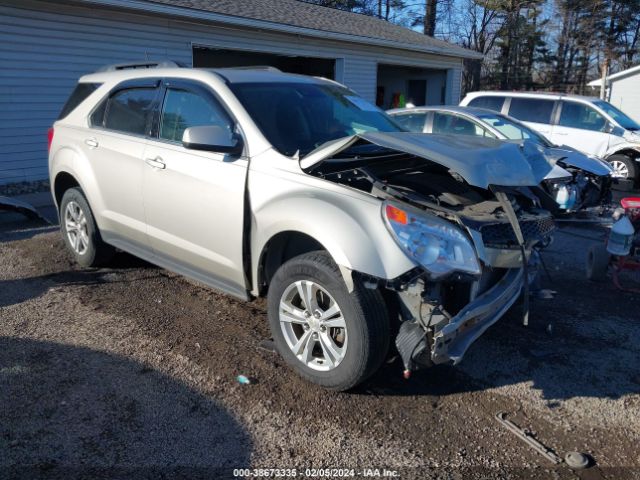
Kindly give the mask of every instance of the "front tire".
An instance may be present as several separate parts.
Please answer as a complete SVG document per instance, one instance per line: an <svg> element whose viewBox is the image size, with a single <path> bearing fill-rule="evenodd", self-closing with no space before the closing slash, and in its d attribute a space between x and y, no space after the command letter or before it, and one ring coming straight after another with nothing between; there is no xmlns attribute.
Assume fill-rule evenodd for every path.
<svg viewBox="0 0 640 480"><path fill-rule="evenodd" d="M84 267L97 267L105 265L115 255L115 249L102 240L90 207L81 189L76 187L70 189L65 192L60 203L60 210L59 215L61 232L66 246L78 264Z"/></svg>
<svg viewBox="0 0 640 480"><path fill-rule="evenodd" d="M632 184L636 182L638 173L636 163L634 159L622 154L616 154L607 158L607 162L610 163L614 170L613 174L614 178L630 181Z"/></svg>
<svg viewBox="0 0 640 480"><path fill-rule="evenodd" d="M366 288L354 277L354 292L348 292L340 270L326 252L318 251L298 256L283 264L273 277L268 291L268 313L271 331L277 349L289 366L308 381L333 390L343 391L352 388L366 379L378 369L385 358L389 347L389 320L386 307L379 291Z"/></svg>

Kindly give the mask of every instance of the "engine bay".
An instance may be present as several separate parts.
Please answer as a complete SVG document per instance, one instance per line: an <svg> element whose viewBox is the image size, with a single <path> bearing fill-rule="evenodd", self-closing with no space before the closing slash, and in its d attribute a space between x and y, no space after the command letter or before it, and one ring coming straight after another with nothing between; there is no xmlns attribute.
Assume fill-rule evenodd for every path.
<svg viewBox="0 0 640 480"><path fill-rule="evenodd" d="M471 240L482 265L481 272L478 276L456 273L437 279L425 269L418 269L410 279L388 282L384 286L397 294L399 324L396 345L405 365L406 374L417 368L438 363L459 361L467 347L492 321L498 311L504 311L525 291L523 311L524 322L528 321L528 298L529 280L535 276L538 249L548 244L555 227L553 215L541 205L540 187L491 185L486 189L471 185L457 173L442 165L419 156L360 141L306 171L312 175L366 192L384 201L399 202L452 223L464 230Z"/></svg>

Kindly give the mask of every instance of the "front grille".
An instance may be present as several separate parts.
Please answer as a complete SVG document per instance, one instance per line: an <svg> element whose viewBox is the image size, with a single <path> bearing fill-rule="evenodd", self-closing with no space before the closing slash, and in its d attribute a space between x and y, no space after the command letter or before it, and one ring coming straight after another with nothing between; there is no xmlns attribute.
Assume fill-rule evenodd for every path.
<svg viewBox="0 0 640 480"><path fill-rule="evenodd" d="M510 223L501 223L497 224L491 224L480 227L483 241L486 246L499 247L513 247L518 246L517 238ZM537 240L541 240L550 234L556 228L552 216L544 216L546 217L524 220L520 220L520 226L526 243Z"/></svg>

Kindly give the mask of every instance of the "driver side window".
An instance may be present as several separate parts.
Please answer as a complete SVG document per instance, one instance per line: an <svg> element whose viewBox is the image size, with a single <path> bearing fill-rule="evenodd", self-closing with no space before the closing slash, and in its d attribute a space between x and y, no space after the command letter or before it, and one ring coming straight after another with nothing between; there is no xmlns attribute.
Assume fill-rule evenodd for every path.
<svg viewBox="0 0 640 480"><path fill-rule="evenodd" d="M559 121L559 125L571 128L581 129L595 131L604 131L607 123L605 118L592 108L586 105L578 103L564 101L562 104L562 108Z"/></svg>
<svg viewBox="0 0 640 480"><path fill-rule="evenodd" d="M161 117L159 137L162 139L181 143L184 131L188 128L198 126L219 126L227 129L231 134L232 123L222 108L211 98L190 91L168 88L166 94Z"/></svg>

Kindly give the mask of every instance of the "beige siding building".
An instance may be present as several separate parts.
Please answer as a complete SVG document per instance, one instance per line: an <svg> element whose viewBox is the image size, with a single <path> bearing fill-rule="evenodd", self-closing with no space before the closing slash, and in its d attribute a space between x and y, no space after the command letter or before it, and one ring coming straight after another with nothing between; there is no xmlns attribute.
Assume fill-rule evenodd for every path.
<svg viewBox="0 0 640 480"><path fill-rule="evenodd" d="M609 76L606 80L607 87L605 99L640 124L640 65L634 67ZM597 79L587 84L597 92L600 88L601 84L601 79Z"/></svg>

